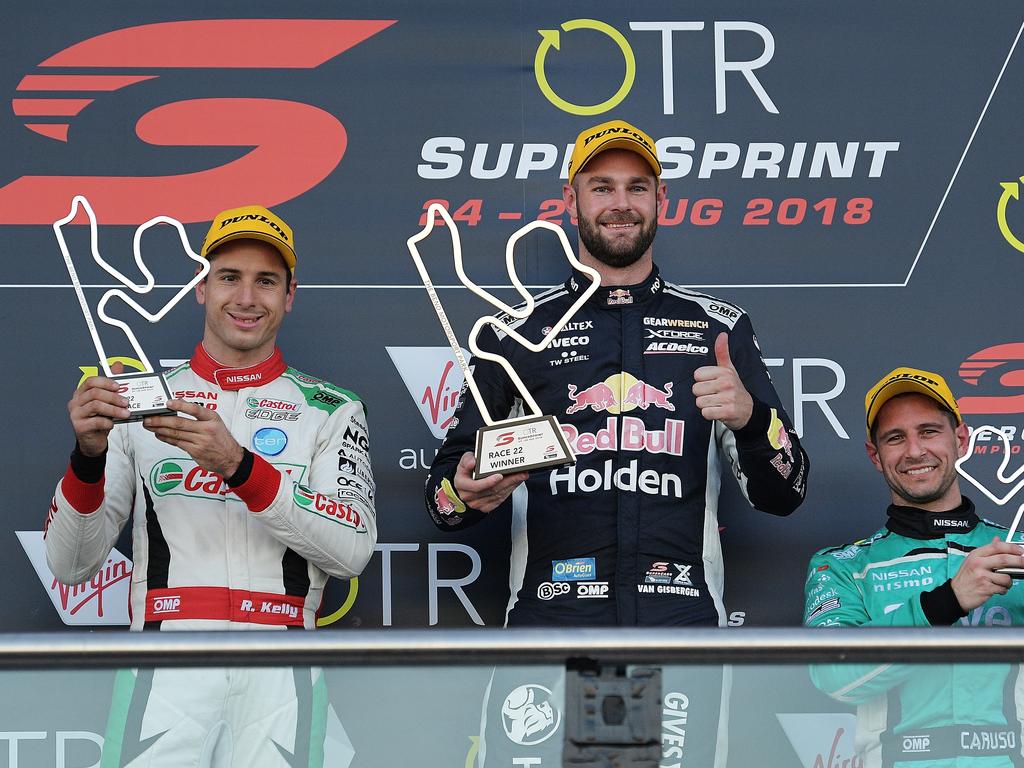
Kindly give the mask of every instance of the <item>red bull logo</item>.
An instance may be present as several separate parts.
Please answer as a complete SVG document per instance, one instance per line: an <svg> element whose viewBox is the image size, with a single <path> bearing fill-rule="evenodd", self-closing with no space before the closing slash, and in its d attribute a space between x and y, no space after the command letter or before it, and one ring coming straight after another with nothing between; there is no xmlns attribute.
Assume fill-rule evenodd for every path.
<svg viewBox="0 0 1024 768"><path fill-rule="evenodd" d="M640 379L628 389L622 404L632 404L646 411L651 405L671 411L676 410L669 400L672 395L672 382L666 383L664 391L650 385Z"/></svg>
<svg viewBox="0 0 1024 768"><path fill-rule="evenodd" d="M666 418L664 429L648 429L641 418L625 416L621 421L611 417L606 420L605 427L593 433L580 432L571 424L560 424L563 434L577 456L589 454L594 451L632 451L682 456L684 447L685 421Z"/></svg>
<svg viewBox="0 0 1024 768"><path fill-rule="evenodd" d="M790 462L794 461L792 449L792 442L784 426L779 428L778 436L778 440L787 457Z"/></svg>
<svg viewBox="0 0 1024 768"><path fill-rule="evenodd" d="M435 495L435 500L437 507L439 513L443 515L450 515L456 513L456 507L454 503L445 492L443 488L439 487Z"/></svg>
<svg viewBox="0 0 1024 768"><path fill-rule="evenodd" d="M614 414L631 411L636 408L646 410L652 406L674 412L675 408L671 402L673 382L668 382L660 389L626 372L622 372L581 390L572 384L568 385L568 394L571 404L566 410L566 414L571 414L588 409L598 412L606 411Z"/></svg>
<svg viewBox="0 0 1024 768"><path fill-rule="evenodd" d="M605 382L599 382L577 393L577 387L572 384L568 385L568 397L574 402L566 411L567 415L590 408L596 412L607 410L618 405L615 393Z"/></svg>

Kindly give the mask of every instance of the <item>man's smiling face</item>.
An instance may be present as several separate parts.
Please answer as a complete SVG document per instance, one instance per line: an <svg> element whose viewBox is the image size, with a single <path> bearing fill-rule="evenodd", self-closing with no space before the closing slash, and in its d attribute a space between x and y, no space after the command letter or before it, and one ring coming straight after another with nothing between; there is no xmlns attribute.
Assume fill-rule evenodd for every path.
<svg viewBox="0 0 1024 768"><path fill-rule="evenodd" d="M213 358L226 365L241 367L258 363L270 356L275 346L277 333L286 313L292 309L296 282L289 279L288 270L278 250L269 244L257 240L239 239L221 246L211 257L211 268L207 277L196 289L197 301L206 307L204 346Z"/></svg>
<svg viewBox="0 0 1024 768"><path fill-rule="evenodd" d="M893 503L919 507L932 511L945 511L956 507L961 501L955 461L967 451L968 429L964 424L953 427L951 414L944 410L931 398L921 394L905 394L892 398L880 410L874 424L874 440L866 444L869 458L884 477L891 490Z"/></svg>

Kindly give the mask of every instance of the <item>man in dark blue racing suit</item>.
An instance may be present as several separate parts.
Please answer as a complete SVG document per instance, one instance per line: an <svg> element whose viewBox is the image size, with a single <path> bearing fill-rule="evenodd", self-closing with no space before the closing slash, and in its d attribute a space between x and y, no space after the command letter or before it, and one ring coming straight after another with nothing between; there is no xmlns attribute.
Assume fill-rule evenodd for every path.
<svg viewBox="0 0 1024 768"><path fill-rule="evenodd" d="M612 121L583 132L576 141L563 194L568 212L579 222L579 259L601 273L602 287L568 323L546 350L534 354L488 325L480 335L480 348L505 356L545 413L556 415L577 459L574 466L472 479L474 437L483 420L472 398L463 393L454 423L434 460L426 484L426 503L432 519L444 531L473 525L511 496L513 549L508 625L724 625L723 570L716 511L723 457L753 507L778 516L791 513L804 498L809 463L764 367L749 317L733 304L665 282L651 258L658 213L666 193L654 144L647 135L623 121ZM504 315L501 320L533 342L544 336L591 281L575 272L565 283L536 297L536 310L523 321ZM473 373L491 414L500 419L522 413L517 391L498 365L476 358Z"/></svg>

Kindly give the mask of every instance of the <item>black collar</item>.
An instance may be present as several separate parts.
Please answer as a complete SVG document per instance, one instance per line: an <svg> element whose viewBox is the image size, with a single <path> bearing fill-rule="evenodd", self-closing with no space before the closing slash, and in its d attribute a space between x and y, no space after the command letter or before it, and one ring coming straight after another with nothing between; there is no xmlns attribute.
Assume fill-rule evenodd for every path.
<svg viewBox="0 0 1024 768"><path fill-rule="evenodd" d="M665 283L660 277L658 267L652 264L652 271L645 280L638 284L626 286L612 286L602 285L588 303L592 305L611 308L634 305L644 304L662 292ZM586 275L574 269L572 274L565 284L566 289L576 295L585 292L591 283L591 279Z"/></svg>
<svg viewBox="0 0 1024 768"><path fill-rule="evenodd" d="M952 510L945 512L929 512L918 508L891 504L887 511L888 519L886 527L895 534L917 539L932 539L941 537L947 534L966 533L974 529L980 520L975 511L974 504L966 497L962 497L961 504Z"/></svg>

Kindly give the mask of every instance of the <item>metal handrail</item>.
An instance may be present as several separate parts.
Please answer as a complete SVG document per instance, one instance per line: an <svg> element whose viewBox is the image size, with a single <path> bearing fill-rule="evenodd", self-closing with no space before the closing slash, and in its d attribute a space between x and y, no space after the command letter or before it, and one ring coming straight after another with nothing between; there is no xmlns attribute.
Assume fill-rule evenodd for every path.
<svg viewBox="0 0 1024 768"><path fill-rule="evenodd" d="M847 629L753 628L740 629L624 628L561 628L549 629L350 630L307 632L68 632L0 634L0 669L241 666L350 666L563 664L568 658L587 657L614 664L794 664L852 662L912 662L927 663L1024 661L1024 632L1013 628L870 628Z"/></svg>

